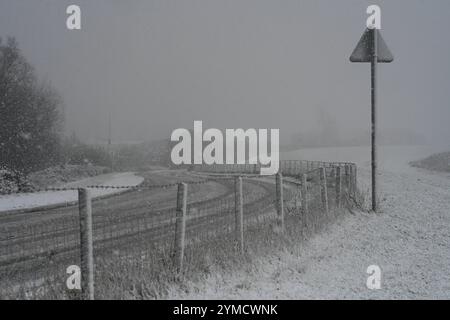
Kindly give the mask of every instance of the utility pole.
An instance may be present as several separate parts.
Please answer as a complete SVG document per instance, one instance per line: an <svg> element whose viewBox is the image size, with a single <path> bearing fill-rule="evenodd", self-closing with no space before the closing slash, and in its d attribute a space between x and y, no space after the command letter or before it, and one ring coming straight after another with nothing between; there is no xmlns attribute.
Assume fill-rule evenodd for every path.
<svg viewBox="0 0 450 320"><path fill-rule="evenodd" d="M114 162L113 157L114 159L112 147L111 127L111 110L109 110L108 117L108 152L110 159L110 168L112 172L114 169Z"/></svg>
<svg viewBox="0 0 450 320"><path fill-rule="evenodd" d="M109 111L108 118L108 147L112 146L111 145L111 111Z"/></svg>

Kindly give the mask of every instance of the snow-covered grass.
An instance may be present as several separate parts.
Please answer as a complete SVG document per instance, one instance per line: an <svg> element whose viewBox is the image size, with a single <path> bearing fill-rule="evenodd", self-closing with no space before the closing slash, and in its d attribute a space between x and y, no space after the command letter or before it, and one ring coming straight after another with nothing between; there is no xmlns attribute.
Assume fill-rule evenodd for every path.
<svg viewBox="0 0 450 320"><path fill-rule="evenodd" d="M381 214L359 212L345 217L305 243L286 247L279 252L253 260L251 270L243 268L227 273L211 273L200 281L190 283L182 290L171 290L169 297L183 299L380 299L446 299L450 298L450 195L450 174L430 172L412 167L407 163L446 149L438 147L391 147L379 148L379 186L381 193ZM296 159L357 162L360 188L366 189L370 181L370 149L363 147L348 148L326 148L301 150L283 155L285 159ZM381 269L381 290L369 290L366 285L368 275L366 271L369 265L378 265Z"/></svg>
<svg viewBox="0 0 450 320"><path fill-rule="evenodd" d="M27 177L28 181L35 187L38 188L55 187L63 185L67 183L90 177L93 177L98 175L110 173L111 171L109 168L105 167L88 164L82 165L74 165L66 164L64 165L54 166L43 170L31 173Z"/></svg>
<svg viewBox="0 0 450 320"><path fill-rule="evenodd" d="M6 195L0 196L0 212L13 210L33 208L60 204L71 203L77 201L77 191L51 191L49 192L25 193ZM135 186L143 182L144 178L136 175L132 172L125 172L121 173L111 173L83 179L65 184L60 187L70 188L85 187L91 185L128 186ZM93 198L109 195L120 192L123 192L123 189L92 189L92 194Z"/></svg>
<svg viewBox="0 0 450 320"><path fill-rule="evenodd" d="M429 169L427 170L431 170L443 172L450 172L450 152L443 152L441 153L435 154L424 159L418 160L420 161L415 161L411 162L411 165L415 167Z"/></svg>

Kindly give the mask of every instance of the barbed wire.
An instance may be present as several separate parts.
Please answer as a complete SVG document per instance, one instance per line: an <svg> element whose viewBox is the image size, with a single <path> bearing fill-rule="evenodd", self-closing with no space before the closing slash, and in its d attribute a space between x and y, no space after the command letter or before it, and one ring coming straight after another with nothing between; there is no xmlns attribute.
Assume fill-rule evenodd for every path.
<svg viewBox="0 0 450 320"><path fill-rule="evenodd" d="M28 194L48 192L78 191L80 189L129 189L133 190L154 189L166 189L171 188L177 186L181 183L184 183L192 185L196 185L205 184L211 182L215 182L228 179L234 179L234 177L218 177L216 178L211 178L203 179L198 181L194 181L184 180L166 184L150 184L128 185L91 185L76 187L60 187L34 188L33 189L27 188L7 191L5 192L0 192L0 195L22 194L24 193Z"/></svg>
<svg viewBox="0 0 450 320"><path fill-rule="evenodd" d="M278 206L274 175L264 175L238 172L230 173L191 172L189 176L171 178L185 180L162 184L151 184L146 181L136 186L118 185L90 185L83 188L137 190L161 188L174 188L181 183L192 185L201 185L209 183L220 183L227 188L220 188L221 192L204 193L188 192L185 226L186 256L190 257L185 264L191 268L195 265L195 257L203 257L213 250L226 250L235 243L236 217L236 188L231 185L239 177L243 178L242 191L243 223L246 243L256 242L263 238L268 240L277 232ZM120 263L129 270L141 272L144 265L167 268L166 257L172 250L177 218L175 190L170 190L154 201L146 194L137 194L128 201L116 201L92 208L96 211L92 217L94 258L99 275L103 275L107 267ZM0 230L0 282L3 288L6 279L21 283L35 279L49 279L80 257L80 225L77 210L59 211L55 216L49 215L29 219L3 218L4 224ZM322 181L313 177L313 173L324 168L330 174L337 166L322 166L317 162L318 168L306 171L306 166L282 170L284 187L283 203L285 212L286 225L295 228L304 237L320 229L337 214L324 209L321 193ZM342 183L341 205L337 201L337 176L332 175L336 180L330 179L324 182L327 189L327 208L346 208L350 211L359 203L348 183ZM302 174L312 175L305 194L299 186L303 183L298 179ZM77 191L79 187L42 188L41 191ZM348 171L349 175L356 175L356 171Z"/></svg>
<svg viewBox="0 0 450 320"><path fill-rule="evenodd" d="M84 188L93 189L116 189L133 190L166 189L174 187L181 183L185 183L193 185L198 185L213 182L218 182L229 179L230 180L236 179L236 177L240 177L250 179L261 179L274 177L276 175L265 175L250 173L235 171L237 172L215 171L191 171L197 174L208 175L208 177L198 181L192 181L186 180L165 184L148 184L144 183L137 185L90 185L82 187L59 187L33 188L28 187L5 191L0 192L0 196L16 194L29 194L49 192L54 192L77 191ZM311 163L319 166L311 170L300 172L297 174L311 174L316 172L323 167L354 166L354 163L344 162L327 162L300 160L283 160L283 163Z"/></svg>
<svg viewBox="0 0 450 320"><path fill-rule="evenodd" d="M80 187L52 187L33 189L28 188L8 191L0 193L0 195L23 194L23 193L30 194L48 192L54 192L75 191L86 188L89 189L165 189L170 188L176 186L182 182L175 182L177 183L164 184L152 185L148 184L132 185L91 185ZM206 183L206 181L195 181L191 182L186 183L195 184Z"/></svg>

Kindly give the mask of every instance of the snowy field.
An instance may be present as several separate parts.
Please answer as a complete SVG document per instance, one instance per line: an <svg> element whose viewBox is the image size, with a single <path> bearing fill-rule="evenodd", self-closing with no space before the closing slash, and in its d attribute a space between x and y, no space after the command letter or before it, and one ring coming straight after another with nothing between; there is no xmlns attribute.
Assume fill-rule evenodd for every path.
<svg viewBox="0 0 450 320"><path fill-rule="evenodd" d="M27 209L45 206L76 202L78 196L77 191L54 191L50 192L29 193L6 195L0 196L0 212L21 209ZM65 187L69 188L84 187L91 185L127 186L135 186L141 183L145 179L130 172L125 172L123 173L111 173L88 178L73 182L71 182L59 187ZM94 198L121 192L123 192L123 189L92 189L92 197Z"/></svg>
<svg viewBox="0 0 450 320"><path fill-rule="evenodd" d="M175 290L170 294L170 298L189 299L432 299L450 299L450 174L432 172L410 167L407 162L426 157L436 152L450 150L444 147L409 147L381 147L379 151L379 184L382 213L376 214L363 213L349 214L305 244L290 248L273 256L259 258L248 270L227 274L213 273L201 282L190 283L183 291ZM298 159L332 161L349 161L358 163L359 182L362 189L368 188L370 181L370 149L363 147L348 148L334 148L306 149L283 154L283 159ZM366 285L368 275L366 271L369 265L378 265L381 269L381 290L369 290Z"/></svg>

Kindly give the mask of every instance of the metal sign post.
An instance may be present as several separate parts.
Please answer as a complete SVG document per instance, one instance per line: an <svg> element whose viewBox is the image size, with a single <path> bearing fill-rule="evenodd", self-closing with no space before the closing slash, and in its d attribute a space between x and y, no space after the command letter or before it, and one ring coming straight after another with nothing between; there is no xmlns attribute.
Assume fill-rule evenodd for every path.
<svg viewBox="0 0 450 320"><path fill-rule="evenodd" d="M377 65L379 62L384 63L391 63L394 59L392 54L385 43L378 29L374 28L366 30L358 43L350 58L350 62L360 62L364 63L369 62L371 63L371 144L372 194L372 210L377 213L377 168L376 131L377 117L376 109L377 99Z"/></svg>
<svg viewBox="0 0 450 320"><path fill-rule="evenodd" d="M377 178L376 180L377 170L376 133L376 113L377 91L377 58L378 36L377 32L373 32L373 38L371 66L371 161L372 195L372 210L377 213Z"/></svg>

